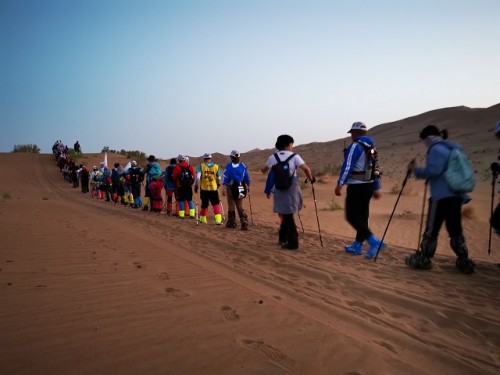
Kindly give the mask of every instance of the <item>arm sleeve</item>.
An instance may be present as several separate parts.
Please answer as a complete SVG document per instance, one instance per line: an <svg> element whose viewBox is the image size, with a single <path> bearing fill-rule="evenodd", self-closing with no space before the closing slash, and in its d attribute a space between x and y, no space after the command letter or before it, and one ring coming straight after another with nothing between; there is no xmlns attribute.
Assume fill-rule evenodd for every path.
<svg viewBox="0 0 500 375"><path fill-rule="evenodd" d="M361 155L363 151L361 146L355 143L353 143L347 148L344 160L339 177L338 182L339 186L345 185L346 181L348 180L354 166Z"/></svg>

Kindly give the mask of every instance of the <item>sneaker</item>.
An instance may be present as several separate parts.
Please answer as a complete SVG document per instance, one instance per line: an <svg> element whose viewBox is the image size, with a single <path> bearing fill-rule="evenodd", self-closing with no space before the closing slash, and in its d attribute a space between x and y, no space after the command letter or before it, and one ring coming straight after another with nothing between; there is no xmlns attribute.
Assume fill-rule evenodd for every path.
<svg viewBox="0 0 500 375"><path fill-rule="evenodd" d="M356 241L353 242L353 244L349 246L345 246L345 251L348 253L355 255L361 255L363 252L363 243L356 240Z"/></svg>
<svg viewBox="0 0 500 375"><path fill-rule="evenodd" d="M369 251L365 254L365 259L373 259L376 255L378 251L382 251L386 246L384 243L372 234L367 240L370 246L370 247Z"/></svg>

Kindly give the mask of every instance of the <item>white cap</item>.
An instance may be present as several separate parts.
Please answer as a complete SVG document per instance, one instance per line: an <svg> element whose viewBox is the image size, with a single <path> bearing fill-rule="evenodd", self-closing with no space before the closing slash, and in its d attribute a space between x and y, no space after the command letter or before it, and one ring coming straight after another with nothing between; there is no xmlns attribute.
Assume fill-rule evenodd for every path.
<svg viewBox="0 0 500 375"><path fill-rule="evenodd" d="M137 166L137 162L134 160L132 160L131 163L132 166Z"/></svg>
<svg viewBox="0 0 500 375"><path fill-rule="evenodd" d="M240 155L239 151L235 150L232 150L230 154L231 157L240 157Z"/></svg>
<svg viewBox="0 0 500 375"><path fill-rule="evenodd" d="M184 161L185 160L185 156L181 154L179 154L177 158L179 161Z"/></svg>
<svg viewBox="0 0 500 375"><path fill-rule="evenodd" d="M367 131L367 129L366 125L362 122L354 122L351 127L351 129L347 132L350 133L354 130L358 130Z"/></svg>
<svg viewBox="0 0 500 375"><path fill-rule="evenodd" d="M211 159L212 157L213 156L209 153L205 153L203 156L203 159Z"/></svg>

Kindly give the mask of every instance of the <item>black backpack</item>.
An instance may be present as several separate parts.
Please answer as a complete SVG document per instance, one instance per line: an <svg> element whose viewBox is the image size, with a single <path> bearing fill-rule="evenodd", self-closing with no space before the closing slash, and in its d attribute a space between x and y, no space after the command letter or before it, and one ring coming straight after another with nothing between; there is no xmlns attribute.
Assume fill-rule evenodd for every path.
<svg viewBox="0 0 500 375"><path fill-rule="evenodd" d="M185 167L182 167L181 175L179 181L180 179L181 186L186 187L190 187L194 182L194 178L192 174L191 173L189 166Z"/></svg>
<svg viewBox="0 0 500 375"><path fill-rule="evenodd" d="M274 184L277 190L286 190L292 185L293 179L293 174L290 173L290 169L289 162L296 154L294 153L287 158L286 160L282 161L279 158L277 153L273 154L278 162L272 168L274 175Z"/></svg>

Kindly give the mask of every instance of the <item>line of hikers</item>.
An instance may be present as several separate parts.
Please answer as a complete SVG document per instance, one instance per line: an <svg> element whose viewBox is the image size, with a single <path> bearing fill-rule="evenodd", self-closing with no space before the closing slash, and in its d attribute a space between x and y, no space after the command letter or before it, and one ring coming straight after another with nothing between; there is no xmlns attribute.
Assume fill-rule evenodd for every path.
<svg viewBox="0 0 500 375"><path fill-rule="evenodd" d="M168 215L176 216L182 219L186 217L197 219L199 223L207 223L207 216L209 205L213 208L215 225L223 224L223 209L218 190L222 185L222 195L227 197L228 216L225 223L227 228L237 228L236 215L238 215L242 231L248 229L248 217L242 202L249 192L251 182L247 167L240 159L241 155L238 150L231 150L230 161L223 170L213 161L210 153L204 154L202 163L195 168L191 165L187 156L181 154L176 158L170 159L170 164L163 170L154 155L149 156L143 169L133 160L124 166L116 162L111 170L105 162L101 162L99 168L96 164L91 170L82 164L78 165L67 155L69 149L58 140L52 149L61 172L66 180L72 182L74 187L81 186L82 193L90 193L92 198L101 199L137 209L159 213L164 212ZM193 199L193 194L200 194L201 208L199 213ZM162 193L165 189L165 203Z"/></svg>
<svg viewBox="0 0 500 375"><path fill-rule="evenodd" d="M163 172L154 156L150 156L144 169L140 168L134 160L124 169L117 162L111 172L103 162L100 169L95 166L88 174L94 196L144 209L159 212L164 208L161 191L162 187L166 190L166 213L170 215L197 217L201 223L206 223L209 204L213 206L215 224L222 224L223 211L218 192L221 185L223 196L227 196L228 216L225 227L236 228L236 212L239 217L242 230L248 230L248 219L243 206L243 199L249 194L250 178L245 164L240 161L240 153L234 149L230 154L231 161L226 166L222 175L219 166L211 161L212 156L208 153L203 156L203 162L195 170L185 155L170 160L170 164ZM473 273L476 265L468 256L468 249L463 235L461 207L470 201L468 194L474 187L473 172L460 145L447 140L447 131L438 129L435 125L426 125L418 135L428 148L425 166L419 168L413 160L409 163L404 185L410 176L427 181L430 189L429 205L425 229L419 248L404 260L409 267L420 269L430 269L437 246L437 237L444 222L450 237L450 246L457 256L456 268L464 273ZM346 185L345 218L357 233L352 245L345 246L345 252L354 255L364 254L365 259L372 259L387 246L368 227L370 198L380 198L381 173L378 163L378 154L372 138L367 136L367 126L362 122L354 122L349 130L352 142L344 151L344 159L335 190L335 195L340 196ZM303 159L293 151L294 138L285 134L278 137L275 145L276 149L261 170L268 175L264 192L268 199L273 195L273 209L280 217L279 244L285 250L297 250L299 246L299 236L293 216L303 208L302 193L296 170L301 169L306 176L306 181L311 183L321 244L321 235L314 191L315 178ZM87 170L81 164L76 171L82 185L82 192L89 192L85 185ZM198 218L193 201L193 184L195 194L200 193L201 209ZM62 143L57 148L60 152L56 158L62 172L66 167L60 155L64 150ZM76 166L70 160L64 159L70 165L67 169L70 176L74 176ZM492 215L492 227L498 231L498 211L496 221ZM141 197L141 187L145 179L144 203ZM500 135L500 121L495 127L495 134ZM366 240L369 250L365 254L363 244ZM172 202L175 196L176 202L175 209Z"/></svg>

